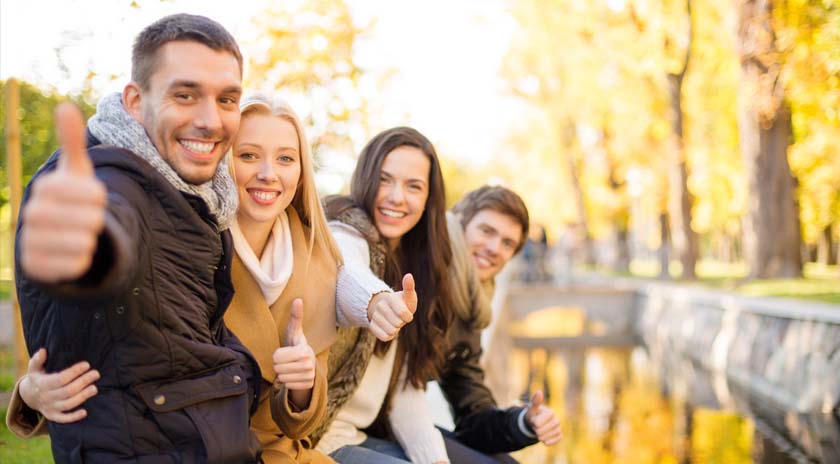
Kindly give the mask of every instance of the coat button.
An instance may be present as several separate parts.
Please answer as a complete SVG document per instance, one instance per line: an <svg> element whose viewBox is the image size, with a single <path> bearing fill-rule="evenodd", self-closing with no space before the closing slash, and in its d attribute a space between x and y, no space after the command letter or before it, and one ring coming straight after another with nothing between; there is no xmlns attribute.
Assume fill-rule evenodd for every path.
<svg viewBox="0 0 840 464"><path fill-rule="evenodd" d="M116 309L117 314L121 315L123 314L125 310L124 306L118 306Z"/></svg>
<svg viewBox="0 0 840 464"><path fill-rule="evenodd" d="M166 399L164 395L163 394L159 394L154 397L154 403L159 406L161 406L165 404L166 403Z"/></svg>
<svg viewBox="0 0 840 464"><path fill-rule="evenodd" d="M234 377L233 375L233 383L237 385L241 384L242 380L240 376L239 375L235 375Z"/></svg>
<svg viewBox="0 0 840 464"><path fill-rule="evenodd" d="M95 312L97 313L94 313L94 319L100 319L101 316L99 312Z"/></svg>
<svg viewBox="0 0 840 464"><path fill-rule="evenodd" d="M132 294L136 296L140 294L140 289L136 287L132 289Z"/></svg>

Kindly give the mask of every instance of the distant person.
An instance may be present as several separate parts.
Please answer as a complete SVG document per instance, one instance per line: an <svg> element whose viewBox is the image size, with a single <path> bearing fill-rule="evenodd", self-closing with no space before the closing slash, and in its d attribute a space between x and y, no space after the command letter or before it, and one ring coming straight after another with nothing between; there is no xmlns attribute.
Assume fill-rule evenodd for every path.
<svg viewBox="0 0 840 464"><path fill-rule="evenodd" d="M55 116L61 147L34 176L25 192L15 251L16 281L27 345L34 362L52 373L73 366L68 372L80 377L61 392L66 395L59 410L45 410L55 462L141 462L258 462L259 444L247 426L259 392L259 364L222 321L233 294L230 275L233 244L229 228L237 209L236 188L222 160L239 128L242 58L234 38L219 24L202 16L179 14L163 18L144 29L133 44L131 79L119 97L103 99L85 134L83 118L76 107L60 106ZM31 432L42 419L30 408L20 408L22 412L6 419L20 434ZM42 409L37 395L22 399L36 410ZM24 376L17 385L23 393L32 378ZM77 387L97 378L95 386Z"/></svg>
<svg viewBox="0 0 840 464"><path fill-rule="evenodd" d="M445 431L444 435L448 453L452 463L517 462L506 454L540 442L552 446L560 441L562 434L559 420L546 404L542 391L535 392L530 404L524 407L498 408L493 396L484 383L484 371L481 366L481 332L489 325L491 317L490 305L495 289L495 277L523 246L525 234L529 229L529 216L525 204L517 194L506 188L498 186L484 186L465 195L447 215L449 234L453 250L453 265L449 274L455 300L453 306L456 318L448 334L446 361L439 383L446 399L451 407L455 424L454 432Z"/></svg>
<svg viewBox="0 0 840 464"><path fill-rule="evenodd" d="M550 279L546 269L546 257L548 249L547 235L543 226L538 224L532 224L522 251L522 255L525 262L525 269L523 273L523 280L526 282L540 282Z"/></svg>

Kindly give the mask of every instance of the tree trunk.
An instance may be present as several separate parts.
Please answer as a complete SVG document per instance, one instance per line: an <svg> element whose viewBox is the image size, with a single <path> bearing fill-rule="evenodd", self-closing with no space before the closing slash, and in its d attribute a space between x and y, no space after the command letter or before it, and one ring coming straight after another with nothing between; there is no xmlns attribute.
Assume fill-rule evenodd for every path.
<svg viewBox="0 0 840 464"><path fill-rule="evenodd" d="M630 254L629 235L630 210L625 187L625 182L620 179L617 173L616 164L610 151L610 145L611 133L607 127L604 127L601 142L607 161L609 172L609 185L614 195L616 206L612 216L612 220L615 230L616 257L612 267L615 272L629 272L631 258Z"/></svg>
<svg viewBox="0 0 840 464"><path fill-rule="evenodd" d="M670 279L669 267L670 261L670 239L669 222L667 213L661 211L660 216L660 246L658 254L659 256L660 272L659 277L662 279Z"/></svg>
<svg viewBox="0 0 840 464"><path fill-rule="evenodd" d="M686 0L686 7L688 19L688 43L685 50L682 68L676 73L669 73L666 80L668 89L670 103L669 120L672 130L672 144L669 160L669 192L668 213L670 220L670 227L673 250L677 255L682 265L682 271L681 278L686 279L696 279L696 265L698 257L698 238L691 225L693 198L687 186L687 177L686 158L684 140L684 127L681 99L682 84L690 61L692 40L691 13L691 0Z"/></svg>
<svg viewBox="0 0 840 464"><path fill-rule="evenodd" d="M828 225L823 230L818 243L817 262L829 265L837 264L836 256L834 253L834 243L832 231L832 225Z"/></svg>
<svg viewBox="0 0 840 464"><path fill-rule="evenodd" d="M566 156L568 169L573 191L575 203L578 214L578 221L584 233L583 256L583 261L588 265L592 267L595 263L594 247L587 216L583 189L580 183L581 169L575 159L574 153L569 149ZM563 146L572 147L572 143L576 136L574 125L569 121L561 130Z"/></svg>
<svg viewBox="0 0 840 464"><path fill-rule="evenodd" d="M785 102L780 63L771 22L771 5L769 0L741 0L738 36L740 49L742 75L739 96L739 130L741 150L744 158L748 184L748 212L744 222L744 252L751 278L797 277L802 275L801 237L798 205L795 198L795 182L788 163L787 154L792 132L790 111Z"/></svg>

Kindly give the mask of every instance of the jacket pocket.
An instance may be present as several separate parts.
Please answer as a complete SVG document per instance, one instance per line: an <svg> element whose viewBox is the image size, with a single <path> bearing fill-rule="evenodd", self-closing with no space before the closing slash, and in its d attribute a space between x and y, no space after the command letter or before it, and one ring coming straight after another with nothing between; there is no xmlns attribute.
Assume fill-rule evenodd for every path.
<svg viewBox="0 0 840 464"><path fill-rule="evenodd" d="M249 405L247 376L238 364L232 363L204 374L170 381L139 384L133 387L142 400L150 410L160 415L181 410L186 413L199 433L206 452L206 462L211 463L235 463L256 462L259 452L259 445L249 428ZM164 423L160 423L164 433L182 434L183 431L168 431Z"/></svg>

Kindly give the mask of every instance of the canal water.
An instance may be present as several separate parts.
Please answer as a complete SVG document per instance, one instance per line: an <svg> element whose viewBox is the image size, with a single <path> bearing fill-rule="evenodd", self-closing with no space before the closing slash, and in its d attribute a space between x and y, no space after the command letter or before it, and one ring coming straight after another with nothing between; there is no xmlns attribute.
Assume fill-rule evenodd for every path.
<svg viewBox="0 0 840 464"><path fill-rule="evenodd" d="M732 463L784 464L802 462L840 463L840 430L837 417L832 414L809 418L774 409L731 388L724 379L711 378L698 367L677 358L656 360L644 346L608 347L591 346L548 351L543 349L512 350L509 364L511 385L525 398L528 393L541 389L547 393L549 404L560 416L565 436L561 444L551 447L537 445L513 454L522 463Z"/></svg>

